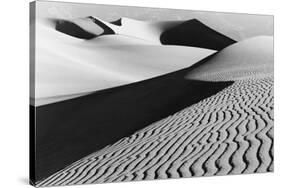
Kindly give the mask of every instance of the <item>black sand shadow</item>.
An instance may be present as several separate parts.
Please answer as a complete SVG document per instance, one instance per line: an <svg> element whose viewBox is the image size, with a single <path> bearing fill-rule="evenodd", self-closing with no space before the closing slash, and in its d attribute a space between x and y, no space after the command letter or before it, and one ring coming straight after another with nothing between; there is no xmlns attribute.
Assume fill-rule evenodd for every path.
<svg viewBox="0 0 281 188"><path fill-rule="evenodd" d="M60 19L50 19L51 22L55 25L55 29L58 31L76 38L88 40L100 36L87 31L75 23L71 21ZM91 16L90 16L86 18L90 18L93 23L93 24L97 24L102 30L103 28L103 33L99 35L102 35L115 34L113 30L103 23L97 19Z"/></svg>
<svg viewBox="0 0 281 188"><path fill-rule="evenodd" d="M190 46L210 49L217 50L221 50L226 47L236 42L236 41L218 32L207 26L198 20L197 19L194 19L186 21L185 22L165 31L161 34L160 40L162 44L173 45L177 45Z"/></svg>
<svg viewBox="0 0 281 188"><path fill-rule="evenodd" d="M53 20L55 23L55 28L56 30L68 35L78 38L83 39L91 39L96 37L97 36L93 34L89 32L88 32L79 26L74 23L70 21L64 20Z"/></svg>

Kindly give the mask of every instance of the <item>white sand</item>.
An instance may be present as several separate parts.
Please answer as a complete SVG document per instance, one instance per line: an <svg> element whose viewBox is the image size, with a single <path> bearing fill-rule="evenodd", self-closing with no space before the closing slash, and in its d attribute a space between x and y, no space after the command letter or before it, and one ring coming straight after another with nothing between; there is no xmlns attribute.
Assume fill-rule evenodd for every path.
<svg viewBox="0 0 281 188"><path fill-rule="evenodd" d="M203 80L223 80L221 81L229 80L233 80L249 78L256 77L260 75L262 76L266 74L272 74L273 70L274 51L273 48L273 36L259 36L257 37L249 38L225 48L214 58L207 63L199 67L189 74L188 73L187 78Z"/></svg>

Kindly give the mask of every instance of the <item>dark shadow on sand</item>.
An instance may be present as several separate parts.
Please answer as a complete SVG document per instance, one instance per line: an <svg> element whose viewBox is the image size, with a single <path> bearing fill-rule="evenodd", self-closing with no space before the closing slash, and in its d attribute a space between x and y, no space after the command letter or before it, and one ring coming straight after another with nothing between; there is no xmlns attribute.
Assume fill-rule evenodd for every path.
<svg viewBox="0 0 281 188"><path fill-rule="evenodd" d="M87 31L75 23L71 21L59 19L55 19L51 20L55 25L55 29L58 31L71 36L82 39L87 39L85 40L91 39L97 37L101 35L114 34L114 31L109 27L100 21L91 16L88 17L94 23L92 24L96 24L103 29L103 33L99 35L97 35Z"/></svg>
<svg viewBox="0 0 281 188"><path fill-rule="evenodd" d="M192 19L187 21L172 28L163 32L160 38L160 40L162 44L171 45L177 45L190 46L211 49L216 50L220 50L236 42L236 41L212 29L196 19Z"/></svg>
<svg viewBox="0 0 281 188"><path fill-rule="evenodd" d="M89 32L88 32L79 26L74 23L70 21L64 20L56 20L55 23L55 28L56 30L68 35L78 38L83 39L91 39L96 37L97 36L93 34Z"/></svg>

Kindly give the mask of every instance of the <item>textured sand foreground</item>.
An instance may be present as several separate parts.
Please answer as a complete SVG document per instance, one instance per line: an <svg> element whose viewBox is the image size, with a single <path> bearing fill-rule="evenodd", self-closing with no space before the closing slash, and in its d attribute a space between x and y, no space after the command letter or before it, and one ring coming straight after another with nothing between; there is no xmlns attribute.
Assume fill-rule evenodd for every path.
<svg viewBox="0 0 281 188"><path fill-rule="evenodd" d="M162 120L151 125L145 129L127 138L123 139L119 142L87 157L45 180L38 185L44 186L63 185L120 181L142 180L185 177L235 174L273 171L273 77L265 77L265 78L236 81L233 85L217 94Z"/></svg>
<svg viewBox="0 0 281 188"><path fill-rule="evenodd" d="M257 37L230 46L220 52L210 60L194 69L186 77L191 79L223 81L228 80L234 80L233 84L214 95L150 125L128 137L122 139L115 143L76 162L59 172L40 182L39 186L69 185L76 184L140 180L219 175L235 174L273 171L273 52L273 40L269 37ZM261 49L256 47L260 43L264 44ZM229 56L232 54L238 55L235 57ZM243 67L243 62L247 65ZM239 53L235 53L240 49Z"/></svg>

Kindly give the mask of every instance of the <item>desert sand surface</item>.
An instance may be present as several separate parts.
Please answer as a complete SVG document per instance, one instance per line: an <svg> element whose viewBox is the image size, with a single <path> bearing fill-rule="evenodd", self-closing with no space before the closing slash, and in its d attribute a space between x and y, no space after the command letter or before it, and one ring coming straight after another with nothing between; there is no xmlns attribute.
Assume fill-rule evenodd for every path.
<svg viewBox="0 0 281 188"><path fill-rule="evenodd" d="M132 133L125 131L128 135L77 161L38 183L39 186L49 186L112 182L174 178L236 174L244 174L258 172L273 172L273 166L273 68L273 41L271 37L261 36L238 42L217 53L212 55L188 68L149 80L117 88L122 94L116 96L116 91L111 97L118 97L118 102L124 96L124 92L132 96L139 95L140 97L127 101L129 106L122 105L120 109L124 110L125 123L129 123L124 127L133 127L133 122L137 129L143 128ZM78 98L37 108L55 113L63 111L64 107L72 104L77 100L86 100L78 103L82 106L90 103L91 95ZM137 128L136 120L144 119L153 121L154 118L142 117L135 117L141 114L150 116L153 111L169 110L161 117L157 116L158 120L150 123L142 121ZM136 105L138 101L141 106L147 107L152 111L146 111L146 108L135 108L143 113L133 112L129 108L131 104ZM112 108L106 108L102 114L113 115ZM132 119L129 119L127 110L133 113ZM84 107L76 111L85 114ZM121 117L119 113L117 117L109 117L115 122L115 118ZM124 125L118 122L118 129ZM85 116L81 116L77 119L83 120ZM146 104L147 96L151 101ZM103 102L110 102L109 97ZM67 124L62 122L62 126Z"/></svg>
<svg viewBox="0 0 281 188"><path fill-rule="evenodd" d="M193 79L215 81L224 80L239 80L249 78L258 78L259 76L272 75L274 66L273 61L274 56L273 53L274 52L273 45L273 36L256 36L258 37L253 37L232 45L224 49L207 63L195 69L188 74L185 78Z"/></svg>
<svg viewBox="0 0 281 188"><path fill-rule="evenodd" d="M177 21L157 22L151 22L139 21L126 18L121 18L121 26L116 25L111 23L107 23L96 18L89 17L65 21L66 20L45 20L36 24L36 32L45 37L38 38L36 42L36 53L35 84L36 92L35 96L31 96L31 101L34 101L34 106L39 106L61 101L68 98L80 96L84 94L145 80L189 67L208 56L216 52L215 49L202 48L201 41L197 44L185 42L184 46L176 45L162 45L160 41L160 35L181 22ZM216 42L212 36L218 33L212 33L201 40L209 44ZM199 30L205 34L211 31L204 24L195 22L200 25ZM220 38L216 37L219 42L224 39L228 42L228 38L220 34ZM106 30L110 27L114 32L111 33ZM224 43L225 47L230 43ZM54 45L56 48L49 47Z"/></svg>

